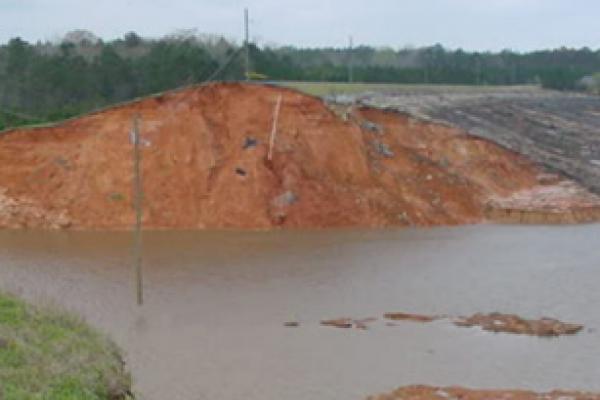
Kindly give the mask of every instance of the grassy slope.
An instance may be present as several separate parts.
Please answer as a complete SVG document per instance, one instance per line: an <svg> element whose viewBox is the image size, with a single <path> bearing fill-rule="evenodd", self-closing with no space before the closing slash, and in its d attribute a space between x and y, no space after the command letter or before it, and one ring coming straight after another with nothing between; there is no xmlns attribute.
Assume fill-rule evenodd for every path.
<svg viewBox="0 0 600 400"><path fill-rule="evenodd" d="M0 400L33 400L124 399L130 385L130 378L124 371L122 362L117 349L112 343L80 321L72 317L52 311L33 308L12 297L0 294Z"/></svg>
<svg viewBox="0 0 600 400"><path fill-rule="evenodd" d="M39 120L21 114L17 114L0 109L0 132L7 127L18 126L35 123L39 122Z"/></svg>
<svg viewBox="0 0 600 400"><path fill-rule="evenodd" d="M409 93L413 92L424 93L434 93L460 91L463 92L480 92L491 91L496 92L505 90L509 91L520 90L529 90L538 88L533 85L509 86L480 86L470 85L408 84L378 83L346 83L324 82L304 82L283 81L274 83L293 88L315 96L320 96L346 94L354 94L367 92L390 93Z"/></svg>

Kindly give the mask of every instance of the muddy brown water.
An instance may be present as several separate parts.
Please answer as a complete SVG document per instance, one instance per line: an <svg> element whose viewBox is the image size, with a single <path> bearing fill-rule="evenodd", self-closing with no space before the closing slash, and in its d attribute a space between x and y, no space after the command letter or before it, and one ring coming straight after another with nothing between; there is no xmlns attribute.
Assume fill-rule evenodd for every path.
<svg viewBox="0 0 600 400"><path fill-rule="evenodd" d="M157 232L144 234L146 305L139 310L134 304L130 247L132 237L126 233L82 233L0 232L0 287L42 304L54 304L83 316L87 321L110 335L124 350L135 381L135 389L145 399L298 399L359 399L407 384L456 385L483 388L568 389L600 391L600 262L600 225L551 227L482 226L417 230L253 232ZM379 317L390 311L459 315L493 311L513 312L528 317L552 316L568 322L585 323L586 329L577 336L549 339L494 334L475 329L458 328L442 321L424 325L405 322L389 328L380 320L367 331L335 329L318 325L320 319L344 317ZM299 320L300 328L285 328L283 322Z"/></svg>

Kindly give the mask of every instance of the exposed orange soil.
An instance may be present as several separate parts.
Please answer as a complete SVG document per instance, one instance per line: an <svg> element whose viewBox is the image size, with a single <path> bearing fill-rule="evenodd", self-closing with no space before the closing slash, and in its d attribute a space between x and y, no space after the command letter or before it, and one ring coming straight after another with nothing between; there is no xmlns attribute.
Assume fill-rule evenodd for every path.
<svg viewBox="0 0 600 400"><path fill-rule="evenodd" d="M148 145L143 149L144 227L158 229L240 228L245 229L345 227L375 227L413 225L419 226L476 223L495 217L491 211L504 199L510 199L511 207L561 215L577 210L590 217L600 204L600 200L574 184L577 193L567 193L559 187L565 181L542 182L540 170L525 159L490 142L467 135L456 129L416 121L394 113L374 110L354 110L349 121L344 121L320 100L291 90L259 85L228 83L191 88L144 99L71 120L56 126L13 130L0 135L0 227L18 228L125 229L132 227L132 148L129 137L133 115L141 116L141 133ZM283 98L272 160L267 159L274 106L280 94ZM523 194L541 192L550 199L542 207ZM380 124L375 130L368 122ZM559 192L560 204L554 200Z"/></svg>
<svg viewBox="0 0 600 400"><path fill-rule="evenodd" d="M464 317L460 318L454 322L457 326L466 327L478 326L487 331L530 335L534 336L547 337L576 334L582 330L584 326L577 324L565 323L555 319L549 318L544 318L537 320L528 320L512 314L490 313L492 314L476 314L470 317Z"/></svg>
<svg viewBox="0 0 600 400"><path fill-rule="evenodd" d="M486 205L484 212L486 218L498 222L533 223L570 223L587 222L600 220L600 202L598 197L576 183L554 174L546 173L524 157L487 140L467 134L457 129L434 124L420 122L408 116L401 115L395 112L372 109L361 109L360 114L369 120L377 122L396 135L397 145L410 149L426 160L442 167L448 174L457 176L467 180L479 189L480 198Z"/></svg>
<svg viewBox="0 0 600 400"><path fill-rule="evenodd" d="M436 316L432 316L416 314L412 314L399 312L395 312L391 313L385 313L384 318L396 321L407 321L425 323L432 322L442 317Z"/></svg>
<svg viewBox="0 0 600 400"><path fill-rule="evenodd" d="M367 400L446 400L450 399L473 400L565 400L600 400L600 394L596 394L579 392L555 391L548 393L537 393L529 391L519 390L474 390L458 387L443 388L426 386L409 386L400 388L389 394L370 396Z"/></svg>
<svg viewBox="0 0 600 400"><path fill-rule="evenodd" d="M341 318L321 321L321 325L339 328L352 328L352 327L365 330L368 329L368 324L369 324L378 320L375 318L370 317L368 318L359 319L347 318Z"/></svg>
<svg viewBox="0 0 600 400"><path fill-rule="evenodd" d="M473 327L477 326L487 331L545 337L555 337L565 335L573 335L578 333L583 329L583 325L563 322L553 318L525 319L513 314L505 314L496 312L488 314L477 313L469 317L462 317L453 318L443 315L427 315L398 312L384 314L384 319L394 321L400 321L420 323L429 323L443 319L450 319L454 325L461 327ZM321 320L320 325L339 328L354 328L367 329L369 324L376 322L378 318L370 318L356 319L348 317ZM396 326L396 324L387 322L386 326ZM292 326L293 323L286 323L285 326Z"/></svg>

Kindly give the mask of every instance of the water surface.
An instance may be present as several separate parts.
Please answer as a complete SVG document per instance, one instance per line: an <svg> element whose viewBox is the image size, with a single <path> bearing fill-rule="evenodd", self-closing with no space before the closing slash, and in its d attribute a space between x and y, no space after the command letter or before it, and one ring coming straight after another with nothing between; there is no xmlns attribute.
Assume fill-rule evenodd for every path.
<svg viewBox="0 0 600 400"><path fill-rule="evenodd" d="M250 232L156 232L144 235L145 307L136 308L131 261L131 235L124 233L78 233L0 232L0 289L9 290L35 302L55 304L80 315L113 338L124 350L138 390L145 399L237 399L336 400L359 399L406 384L456 385L487 388L571 389L600 391L600 290L600 225L552 227L483 226L419 230ZM392 311L457 315L496 311L518 313L528 317L550 316L587 325L585 331L577 336L549 339L493 334L440 322L424 325L405 323L390 328L380 321L366 331L319 327L320 319L340 317L377 317ZM300 328L284 328L283 323L294 319L301 322Z"/></svg>

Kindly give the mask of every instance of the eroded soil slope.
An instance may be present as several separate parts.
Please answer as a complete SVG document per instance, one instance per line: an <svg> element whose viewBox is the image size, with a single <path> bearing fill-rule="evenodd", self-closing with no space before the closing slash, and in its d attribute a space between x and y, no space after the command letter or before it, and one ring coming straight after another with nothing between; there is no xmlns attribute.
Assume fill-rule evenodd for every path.
<svg viewBox="0 0 600 400"><path fill-rule="evenodd" d="M341 115L328 108L321 100L291 90L265 86L231 83L196 87L148 98L68 121L57 126L15 130L0 134L0 226L19 228L128 229L133 223L132 197L133 153L130 136L133 115L140 115L143 141L144 227L149 228L223 228L266 229L277 227L324 227L464 224L499 218L490 210L525 210L561 216L576 211L583 216L574 220L596 219L598 198L569 181L545 173L525 159L490 142L444 126L420 122L398 114L370 109L345 110ZM282 99L271 160L268 154L275 105L280 95ZM532 193L545 192L543 205L535 203Z"/></svg>
<svg viewBox="0 0 600 400"><path fill-rule="evenodd" d="M333 96L331 100L349 103L357 103L380 108L390 108L410 114L420 119L439 122L451 125L477 136L487 139L525 155L536 162L571 178L596 193L600 193L600 96L545 90L535 87L456 87L431 86L419 88L363 93L348 96Z"/></svg>

